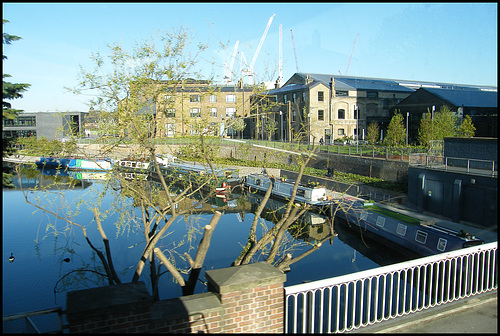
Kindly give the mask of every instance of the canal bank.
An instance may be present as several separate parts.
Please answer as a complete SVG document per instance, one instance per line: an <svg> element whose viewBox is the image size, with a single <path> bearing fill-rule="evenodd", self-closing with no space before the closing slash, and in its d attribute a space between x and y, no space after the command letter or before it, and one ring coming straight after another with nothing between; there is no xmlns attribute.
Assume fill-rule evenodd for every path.
<svg viewBox="0 0 500 336"><path fill-rule="evenodd" d="M389 320L370 326L364 327L349 333L494 333L498 333L498 319L497 290L494 291L485 293L427 309L419 312Z"/></svg>

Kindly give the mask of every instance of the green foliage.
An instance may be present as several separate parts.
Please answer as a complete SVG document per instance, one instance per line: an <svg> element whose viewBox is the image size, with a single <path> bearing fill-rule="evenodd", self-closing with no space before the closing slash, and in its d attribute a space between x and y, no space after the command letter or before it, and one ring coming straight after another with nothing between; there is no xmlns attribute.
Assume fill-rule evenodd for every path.
<svg viewBox="0 0 500 336"><path fill-rule="evenodd" d="M15 99L22 98L22 93L28 89L30 85L26 84L6 82L5 79L11 77L9 74L3 73L3 87L2 110L2 119L15 119L19 112L23 111L18 109L13 109L11 103L8 101ZM14 153L16 151L12 149L11 145L14 139L10 138L3 138L2 145L2 157L5 157ZM3 31L3 45L9 45L14 41L21 39L21 37L8 34ZM3 177L2 181L4 186L11 189L13 186L11 182L9 173L3 168ZM3 24L10 22L3 18ZM7 56L3 55L3 60L7 60Z"/></svg>
<svg viewBox="0 0 500 336"><path fill-rule="evenodd" d="M472 122L471 117L467 114L463 120L463 121L458 130L458 135L461 137L473 137L475 134L476 129Z"/></svg>
<svg viewBox="0 0 500 336"><path fill-rule="evenodd" d="M461 125L460 126L458 118L455 114L447 105L443 105L435 114L432 120L432 113L428 110L421 121L418 133L419 143L424 146L429 146L431 140L441 140L447 137L472 137L475 133L475 128L469 115L466 115Z"/></svg>
<svg viewBox="0 0 500 336"><path fill-rule="evenodd" d="M431 118L432 118L430 113L426 113L422 119L421 118L420 125L418 131L418 138L420 145L427 147L430 145L430 141L433 140L434 136L433 131L433 122Z"/></svg>
<svg viewBox="0 0 500 336"><path fill-rule="evenodd" d="M384 141L385 146L396 146L405 144L406 133L406 129L404 125L404 118L401 113L397 113L391 118Z"/></svg>
<svg viewBox="0 0 500 336"><path fill-rule="evenodd" d="M369 144L374 145L379 141L379 137L380 131L378 123L374 122L371 122L368 126L367 131L366 138Z"/></svg>

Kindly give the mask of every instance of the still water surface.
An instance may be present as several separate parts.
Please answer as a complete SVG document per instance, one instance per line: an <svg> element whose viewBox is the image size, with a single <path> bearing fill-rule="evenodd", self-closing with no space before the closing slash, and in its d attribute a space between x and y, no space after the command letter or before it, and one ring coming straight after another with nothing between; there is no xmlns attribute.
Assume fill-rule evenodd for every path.
<svg viewBox="0 0 500 336"><path fill-rule="evenodd" d="M98 286L107 283L92 282L96 277L89 273L84 276L87 280L68 276L69 284L59 281L65 274L84 265L89 267L96 263L80 229L74 228L64 231L65 222L37 210L33 205L27 204L21 191L3 189L3 314L7 315L61 306L65 310L66 291ZM291 265L291 271L287 273L286 286L357 272L404 260L408 258L365 238L363 243L358 232L348 230L344 225L335 223L336 236L331 238L312 254ZM228 267L237 258L246 242L253 218L252 207L247 211L234 212L226 206L226 212L221 218L213 234L210 247L204 263L204 270ZM144 248L144 233L136 229L126 230L118 234L114 224L117 220L117 214L112 214L102 222L110 243L115 268L123 282L131 281L138 260ZM60 191L66 203L62 203L53 193L48 196L58 200L53 209L75 206L80 198L90 202L96 201L94 191L102 191L107 182L96 180L86 180L80 188ZM164 247L171 247L184 237L186 230L204 226L210 222L212 214L200 214L179 218L174 224L170 235L163 240ZM311 248L311 243L325 236L329 226L307 225L305 231L296 240L289 234L291 240L300 243L293 253L294 257ZM103 244L90 211L83 212L75 216L75 221L88 226L87 234L95 246L104 251ZM180 287L173 283L170 274L164 274L160 280L160 300L182 295ZM116 194L120 188L109 188L103 200L101 209L111 208L117 200ZM43 182L43 175L25 179L23 183L32 185ZM149 287L149 273L146 266L141 279ZM60 229L59 234L54 235L52 230L46 230L48 223ZM197 247L202 235L197 233L190 244ZM195 289L197 293L206 292L206 287L200 282ZM45 195L42 191L33 192L30 197ZM271 221L260 219L263 224L270 227ZM15 257L14 263L7 260L11 254ZM180 249L180 253L186 250L187 243ZM206 281L203 271L199 280ZM260 202L250 198L245 202ZM196 250L189 252L194 259Z"/></svg>

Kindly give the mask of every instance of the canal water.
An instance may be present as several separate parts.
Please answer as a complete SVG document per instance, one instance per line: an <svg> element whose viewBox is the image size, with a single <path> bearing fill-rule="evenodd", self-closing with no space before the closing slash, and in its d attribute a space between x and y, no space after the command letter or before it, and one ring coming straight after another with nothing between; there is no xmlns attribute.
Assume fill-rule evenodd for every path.
<svg viewBox="0 0 500 336"><path fill-rule="evenodd" d="M68 291L107 285L95 272L98 260L83 237L82 230L75 226L67 226L65 221L45 212L26 202L24 193L18 189L3 189L3 314L7 315L57 307L65 309L66 295ZM286 286L348 274L406 260L412 258L366 237L336 220L334 226L334 236L330 235L329 220L311 212L302 219L301 223L287 233L287 244L282 248L280 258L289 252L295 257L308 250L319 240L325 240L319 249L292 265L287 275ZM145 246L143 232L133 225L115 226L131 211L140 217L140 213L131 203L123 205L117 196L120 191L119 185L111 181L99 180L99 176L80 175L58 177L62 182L78 179L78 186L73 189L66 189L60 185L28 192L29 199L33 201L39 200L51 211L59 215L71 213L73 221L85 226L89 238L96 247L104 251L102 240L94 220L94 215L88 208L95 205L98 193L107 190L100 203L101 212L108 211L102 219L103 226L110 243L114 266L123 282L131 281L138 261ZM213 210L220 210L224 213L214 231L197 288L196 293L206 292L204 270L228 267L239 255L246 243L256 208L261 201L258 195L240 195L235 193L227 203L215 198L212 203L199 208L197 214L178 218L167 236L162 239L161 247L170 249L178 265L188 269L187 262L183 258L184 251L195 257L196 249L202 236L202 227L210 222ZM160 300L181 296L181 287L174 283L170 274L166 273L160 279ZM37 173L22 177L22 183L25 187L48 186L55 178ZM259 237L274 224L269 211L260 220L257 232ZM146 266L141 279L150 290L149 270ZM39 318L40 328L50 330L51 324ZM276 210L281 205L271 200L267 205Z"/></svg>

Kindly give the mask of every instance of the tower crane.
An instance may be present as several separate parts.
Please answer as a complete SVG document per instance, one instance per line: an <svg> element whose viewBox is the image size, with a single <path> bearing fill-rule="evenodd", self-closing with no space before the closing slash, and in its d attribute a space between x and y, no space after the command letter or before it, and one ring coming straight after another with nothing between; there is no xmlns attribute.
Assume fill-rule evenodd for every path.
<svg viewBox="0 0 500 336"><path fill-rule="evenodd" d="M280 23L279 28L279 68L279 72L277 81L278 87L281 87L281 83L283 78L283 72L282 74L283 69L283 65L282 48L282 26Z"/></svg>
<svg viewBox="0 0 500 336"><path fill-rule="evenodd" d="M269 29L274 17L277 14L273 14L270 18L265 29L264 33L261 38L260 42L249 66L248 65L246 70L245 68L243 73L249 77L249 84L253 85L254 81L253 77L254 75L254 68L255 62L259 54ZM246 64L246 59L245 62Z"/></svg>
<svg viewBox="0 0 500 336"><path fill-rule="evenodd" d="M231 58L230 65L231 66L227 67L227 63L224 64L225 73L224 80L224 84L227 85L231 83L232 83L232 71L239 43L239 39L238 41L236 41Z"/></svg>
<svg viewBox="0 0 500 336"><path fill-rule="evenodd" d="M355 40L348 63L346 70L344 75L348 75L347 74L350 64L353 54L356 44L357 40L359 36L359 33L358 33ZM338 73L342 75L339 69Z"/></svg>
<svg viewBox="0 0 500 336"><path fill-rule="evenodd" d="M291 36L294 53L296 66L296 69L298 73L299 71L297 56L294 40L292 29L290 29Z"/></svg>
<svg viewBox="0 0 500 336"><path fill-rule="evenodd" d="M350 64L353 54L357 40L359 36L359 33L358 33L355 40L351 54L349 60L346 70L345 74L347 75L347 74Z"/></svg>

